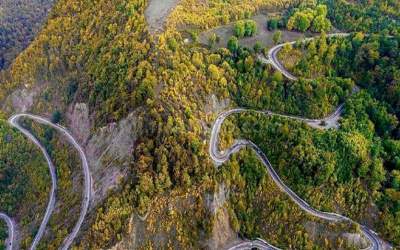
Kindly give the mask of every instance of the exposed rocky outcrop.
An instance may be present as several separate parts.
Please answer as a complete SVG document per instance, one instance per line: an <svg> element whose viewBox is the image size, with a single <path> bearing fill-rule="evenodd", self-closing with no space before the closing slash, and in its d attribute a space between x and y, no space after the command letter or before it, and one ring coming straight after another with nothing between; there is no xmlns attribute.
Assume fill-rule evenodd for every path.
<svg viewBox="0 0 400 250"><path fill-rule="evenodd" d="M90 135L90 129L89 110L88 106L84 103L78 103L71 107L71 111L67 113L67 118L69 125L70 123L71 131L77 140L82 143L87 141Z"/></svg>
<svg viewBox="0 0 400 250"><path fill-rule="evenodd" d="M206 194L206 201L207 207L212 214L215 215L216 215L219 209L225 204L228 194L228 189L227 191L224 184L220 184L222 185L219 185L218 191L213 194Z"/></svg>
<svg viewBox="0 0 400 250"><path fill-rule="evenodd" d="M118 123L113 123L101 128L92 136L88 140L86 144L86 152L93 179L93 192L94 196L92 201L92 205L95 205L104 198L109 190L118 186L120 180L126 176L127 168L132 161L132 156L135 143L139 134L143 127L143 123L142 119L139 115L139 110L128 115L128 117ZM86 112L82 105L76 109L78 117Z"/></svg>
<svg viewBox="0 0 400 250"><path fill-rule="evenodd" d="M231 242L238 240L238 236L231 227L230 222L229 214L227 209L224 205L226 204L229 193L224 184L220 184L217 191L213 194L206 194L206 205L208 209L214 217L214 221L212 230L211 237L207 240L206 245L208 249L222 249Z"/></svg>
<svg viewBox="0 0 400 250"><path fill-rule="evenodd" d="M346 241L349 246L353 246L360 249L364 249L368 247L369 244L367 240L359 234L353 233L344 233L343 232L342 237L346 239Z"/></svg>
<svg viewBox="0 0 400 250"><path fill-rule="evenodd" d="M218 210L216 214L215 214L213 227L211 236L209 240L207 242L207 247L210 249L223 249L232 242L234 241L238 241L238 237L237 235L232 228L230 224L230 220L228 210L224 207L223 207Z"/></svg>
<svg viewBox="0 0 400 250"><path fill-rule="evenodd" d="M205 106L205 113L219 113L227 109L230 105L230 99L225 99L219 100L214 94L210 96L209 96L207 100L207 102Z"/></svg>
<svg viewBox="0 0 400 250"><path fill-rule="evenodd" d="M12 110L16 112L25 112L29 110L34 104L35 98L40 90L38 86L34 89L27 89L25 88L19 89L13 92L8 99L7 102L10 102L11 106L7 106L5 108L8 112L11 110L9 110L12 106Z"/></svg>

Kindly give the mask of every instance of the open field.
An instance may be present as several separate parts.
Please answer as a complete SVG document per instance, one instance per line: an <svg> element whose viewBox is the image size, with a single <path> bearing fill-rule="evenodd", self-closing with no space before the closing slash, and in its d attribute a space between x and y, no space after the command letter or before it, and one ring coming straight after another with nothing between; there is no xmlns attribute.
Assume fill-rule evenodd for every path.
<svg viewBox="0 0 400 250"><path fill-rule="evenodd" d="M270 47L274 45L272 38L275 31L269 31L266 27L267 20L267 16L259 14L253 17L252 20L256 21L258 29L256 36L240 39L239 41L242 46L249 47L253 47L258 40L262 45L266 47ZM218 48L222 47L226 47L227 42L230 37L234 35L233 31L234 23L229 23L231 24L221 26L214 29L209 30L200 34L199 38L199 42L203 44L208 44L208 40L211 35L215 33L220 39L216 45ZM293 41L300 38L304 37L303 33L292 31L282 30L282 41Z"/></svg>
<svg viewBox="0 0 400 250"><path fill-rule="evenodd" d="M180 1L181 0L150 0L147 8L145 12L145 16L148 23L149 29L151 33L155 33L160 31L163 29L164 23L166 19L170 13L176 6Z"/></svg>

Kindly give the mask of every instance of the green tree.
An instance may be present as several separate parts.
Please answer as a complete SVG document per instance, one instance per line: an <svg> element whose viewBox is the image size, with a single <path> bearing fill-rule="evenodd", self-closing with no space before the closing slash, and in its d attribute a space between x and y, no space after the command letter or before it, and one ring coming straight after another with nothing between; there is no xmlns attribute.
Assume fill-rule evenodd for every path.
<svg viewBox="0 0 400 250"><path fill-rule="evenodd" d="M262 49L262 45L261 42L257 41L254 46L253 48L255 53L260 53Z"/></svg>
<svg viewBox="0 0 400 250"><path fill-rule="evenodd" d="M210 76L213 80L219 80L221 77L219 69L216 65L212 64L210 64L208 68L208 72Z"/></svg>
<svg viewBox="0 0 400 250"><path fill-rule="evenodd" d="M278 20L276 19L271 19L267 21L267 26L268 30L273 31L277 29L278 29Z"/></svg>
<svg viewBox="0 0 400 250"><path fill-rule="evenodd" d="M245 36L250 37L256 34L257 30L257 25L255 21L251 20L247 20L245 23Z"/></svg>
<svg viewBox="0 0 400 250"><path fill-rule="evenodd" d="M246 26L244 21L240 20L241 21L237 21L234 26L234 35L238 38L243 38L245 36L246 32Z"/></svg>
<svg viewBox="0 0 400 250"><path fill-rule="evenodd" d="M300 12L296 12L289 20L287 26L288 29L291 30L295 29L301 31L301 32L305 32L310 27L311 23L310 16L307 15L307 14Z"/></svg>
<svg viewBox="0 0 400 250"><path fill-rule="evenodd" d="M328 9L326 5L321 4L317 6L316 9L317 16L319 16L326 17L328 12Z"/></svg>
<svg viewBox="0 0 400 250"><path fill-rule="evenodd" d="M59 123L61 121L62 117L62 116L61 112L57 110L58 111L53 112L51 119L52 122L55 123Z"/></svg>
<svg viewBox="0 0 400 250"><path fill-rule="evenodd" d="M281 31L277 31L275 32L274 32L273 36L273 40L274 44L277 44L281 41L282 33Z"/></svg>
<svg viewBox="0 0 400 250"><path fill-rule="evenodd" d="M325 17L321 15L319 15L314 19L312 23L311 30L314 32L325 32L330 30L332 26L330 21Z"/></svg>
<svg viewBox="0 0 400 250"><path fill-rule="evenodd" d="M276 82L278 82L278 83L283 81L283 76L281 72L277 71L273 73L272 80Z"/></svg>
<svg viewBox="0 0 400 250"><path fill-rule="evenodd" d="M391 174L392 178L392 182L391 184L393 188L399 191L400 191L400 171L398 170L392 170Z"/></svg>
<svg viewBox="0 0 400 250"><path fill-rule="evenodd" d="M316 7L313 6L307 7L303 5L300 9L296 9L294 13L289 19L286 27L290 30L298 30L304 32L309 29L315 32L319 32L328 31L331 29L331 22L327 18L328 9L326 5L319 5Z"/></svg>
<svg viewBox="0 0 400 250"><path fill-rule="evenodd" d="M233 36L228 40L227 46L229 50L233 53L236 53L239 47L239 43L237 37Z"/></svg>
<svg viewBox="0 0 400 250"><path fill-rule="evenodd" d="M168 45L171 50L174 51L177 49L178 45L178 44L175 38L169 38L168 41Z"/></svg>

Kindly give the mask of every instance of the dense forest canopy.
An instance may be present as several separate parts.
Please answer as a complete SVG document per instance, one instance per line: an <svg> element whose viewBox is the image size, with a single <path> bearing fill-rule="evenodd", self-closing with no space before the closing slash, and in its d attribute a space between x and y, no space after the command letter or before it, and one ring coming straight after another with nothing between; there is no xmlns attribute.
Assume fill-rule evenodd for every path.
<svg viewBox="0 0 400 250"><path fill-rule="evenodd" d="M41 217L44 213L47 204L48 194L50 187L48 184L50 179L46 163L40 151L32 144L27 141L23 135L10 127L2 118L0 121L0 186L0 210L14 217L24 216L24 220L21 221L20 226L23 227L23 232L35 229L40 225ZM1 227L0 232L2 237L7 232ZM29 238L23 240L30 241Z"/></svg>
<svg viewBox="0 0 400 250"><path fill-rule="evenodd" d="M11 60L33 37L39 26L31 27L28 23L40 24L51 5L50 1L0 1L0 51L0 68L10 66L1 76L0 102L7 115L21 110L16 95L30 100L22 107L28 111L50 117L52 121L74 130L76 136L90 138L79 141L88 152L100 150L87 141L94 138L96 144L107 144L107 149L89 162L96 162L96 167L90 166L94 174L112 178L114 173L101 171L114 167L124 173L115 186L92 207L75 244L76 249L105 249L120 244L134 248L159 248L192 249L209 248L224 225L233 236L232 240L262 238L281 248L306 249L351 249L345 233L360 233L356 224L330 223L314 218L303 211L273 183L264 166L252 150L242 150L217 169L209 156L210 131L219 112L234 107L265 110L311 118L320 118L331 114L339 104L345 103L339 130L317 130L299 121L251 113L238 114L228 118L222 126L219 146L223 151L239 138L249 139L261 148L285 183L316 209L343 214L377 231L382 238L395 246L400 245L400 85L399 6L397 1L339 1L215 0L206 1L183 0L172 10L161 33L151 34L144 14L149 2L145 0L58 0L42 29L29 46L10 64ZM15 218L24 228L21 247L28 248L42 216L32 216L43 213L49 188L49 178L46 165L37 149L5 121L8 116L1 114L0 126L0 210ZM81 180L77 157L54 130L25 120L23 125L34 133L47 150L57 166L58 190L58 211L53 215L41 247L56 250L71 229L71 218L79 207ZM286 68L300 78L292 82L271 65L259 60L271 49L260 45L248 46L244 42L259 39L260 32L275 31L273 41L277 43L300 32L319 37L307 42L298 41L292 46L284 46L278 56ZM99 136L115 129L128 127L127 122L145 124L138 131L128 130L129 135L135 133L128 156L120 159L117 153L107 155L117 146L117 151L123 151L125 146ZM223 25L228 37L211 36L209 47L196 39L202 31ZM352 33L347 37L328 38L326 33L334 29ZM86 107L86 116L73 117L77 107ZM265 16L265 24L259 25L253 17L257 13ZM226 48L213 47L219 38L226 42ZM0 240L5 238L5 228L0 224ZM230 239L211 246L222 248ZM104 184L100 181L94 184L94 189ZM22 199L28 206L20 207ZM214 199L221 192L222 199Z"/></svg>
<svg viewBox="0 0 400 250"><path fill-rule="evenodd" d="M54 0L1 0L0 3L0 70L6 68L19 53L28 46L31 41L32 41L46 19Z"/></svg>
<svg viewBox="0 0 400 250"><path fill-rule="evenodd" d="M350 1L344 0L319 0L319 2L325 3L328 7L328 15L334 26L340 30L349 31L362 31L366 33L376 33L380 32L385 34L387 33L395 35L395 34L399 34L400 29L399 27L400 23L399 2L395 0L371 0L373 1L363 0Z"/></svg>

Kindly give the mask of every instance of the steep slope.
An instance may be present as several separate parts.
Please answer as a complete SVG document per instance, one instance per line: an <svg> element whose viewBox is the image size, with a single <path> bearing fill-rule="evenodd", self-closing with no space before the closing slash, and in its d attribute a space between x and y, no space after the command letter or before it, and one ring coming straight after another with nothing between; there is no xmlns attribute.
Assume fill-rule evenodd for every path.
<svg viewBox="0 0 400 250"><path fill-rule="evenodd" d="M19 232L15 237L21 248L25 248L27 243L31 241L31 235L39 227L47 205L51 184L50 177L46 163L39 150L32 144L27 141L25 137L16 131L10 128L8 124L0 119L1 147L0 158L2 159L0 163L0 211L6 213L18 223Z"/></svg>
<svg viewBox="0 0 400 250"><path fill-rule="evenodd" d="M279 10L290 7L291 1L261 0L230 1L218 0L204 1L182 0L167 20L165 30L154 36L149 33L145 18L145 12L148 2L144 0L60 0L55 6L51 17L42 31L28 49L21 54L1 78L2 86L0 100L7 113L26 111L51 117L71 130L86 151L94 183L94 198L91 202L90 213L74 245L80 249L172 247L177 249L222 248L241 237L254 239L261 236L284 248L331 248L346 247L343 232L357 233L357 228L350 228L346 225L326 224L302 213L285 195L274 187L258 160L248 150L236 155L220 169L216 169L208 154L208 146L211 126L220 111L229 107L240 105L314 117L326 115L350 94L354 83L350 79L326 78L307 81L289 82L270 66L258 62L255 50L245 49L234 44L227 49L214 50L185 41L186 36L224 23L251 17L252 13L262 10ZM245 117L244 126L239 122L229 122L222 138L221 147L227 147L241 128L243 135L258 137L250 132L271 132L277 139L277 146L265 147L265 140L256 140L272 158L280 174L304 197L327 211L345 210L353 217L366 211L370 201L359 178L346 182L337 182L336 173L341 173L343 164L327 152L320 152L303 136L313 134L299 123L288 124L283 121L269 121L251 126L252 118ZM351 158L348 165L355 173L360 161L368 158L371 148L351 148L352 152L362 152L361 160L355 154L343 156ZM53 143L56 157L72 166L74 159L67 159L61 143ZM66 234L61 229L70 222L55 220L57 236ZM293 162L277 157L283 152L293 156ZM70 175L59 175L69 189ZM57 248L60 239L55 239L46 247ZM285 139L292 140L293 151L288 149ZM291 135L289 125L299 129ZM321 139L316 135L315 144L321 145ZM352 205L361 196L362 204ZM311 176L321 170L322 176ZM316 152L323 156L316 159ZM322 138L331 138L329 133ZM325 189L329 195L323 196Z"/></svg>
<svg viewBox="0 0 400 250"><path fill-rule="evenodd" d="M92 238L82 242L95 248L109 244L120 236L112 232L123 232L134 207L143 215L154 196L167 190L196 185L213 169L208 159L204 145L199 137L207 138L198 123L200 118L205 120L204 106L212 92L226 94L223 89L214 91L206 90L210 88L221 88L208 76L207 67L194 68L191 59L193 51L187 51L183 46L178 33L172 32L161 35L156 48L153 48L152 39L147 32L143 13L147 3L140 1L101 1L95 3L91 1L60 1L54 8L52 17L46 26L29 48L20 55L11 67L6 79L7 91L12 92L15 87L20 88L8 98L5 107L9 110L31 110L38 113L52 114L71 112L71 120L64 114L62 122L73 121L75 103L86 102L82 107L90 111L84 115L83 123L89 122L89 131L96 131L92 135L78 136L86 139L83 143L88 142L88 152L95 152L89 161L98 162L90 167L99 174L95 178L95 186L101 186L101 177L112 166L129 177L124 185L124 193L111 195L109 200L100 208L93 227ZM134 136L126 148L120 150L127 152L133 152L130 144L135 145L134 157L125 153L121 154L122 158L114 161L115 153L108 155L119 142L111 143L113 138L105 138L99 126L124 118L138 106L145 106L146 113L139 109L128 123L136 123L142 119L146 126L139 136L139 140ZM33 99L27 105L19 106L18 100L24 100L24 92ZM124 211L116 217L109 217L116 209ZM192 82L187 81L196 72L201 72ZM128 129L124 136L132 137L132 131ZM112 201L118 201L118 207L111 206ZM153 69L154 62L160 65L157 70ZM91 141L97 141L105 140L92 146ZM101 238L95 237L99 232L103 232ZM79 130L80 123L71 129ZM200 213L196 219L204 220ZM187 226L191 226L193 222L187 221ZM125 123L123 119L117 127ZM109 233L103 234L106 227ZM37 58L34 62L28 58ZM186 64L182 70L177 69Z"/></svg>

